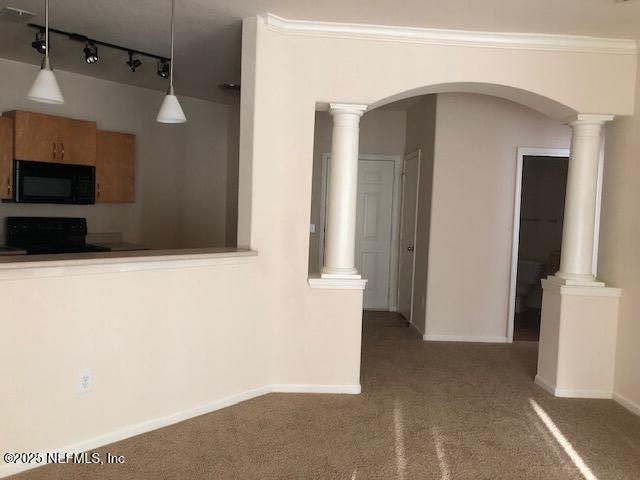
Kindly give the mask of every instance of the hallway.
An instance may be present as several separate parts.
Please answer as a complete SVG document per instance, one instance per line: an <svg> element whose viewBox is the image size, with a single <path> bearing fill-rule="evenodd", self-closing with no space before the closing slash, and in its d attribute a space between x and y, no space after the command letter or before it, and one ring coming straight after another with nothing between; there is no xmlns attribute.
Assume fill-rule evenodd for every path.
<svg viewBox="0 0 640 480"><path fill-rule="evenodd" d="M274 479L437 479L444 480L509 479L569 479L628 480L640 478L640 419L610 400L556 399L532 383L536 368L536 343L522 342L510 345L438 343L425 342L395 314L365 311L361 395L271 394L108 446L98 451L126 457L125 465L57 465L34 470L13 478L28 479Z"/></svg>

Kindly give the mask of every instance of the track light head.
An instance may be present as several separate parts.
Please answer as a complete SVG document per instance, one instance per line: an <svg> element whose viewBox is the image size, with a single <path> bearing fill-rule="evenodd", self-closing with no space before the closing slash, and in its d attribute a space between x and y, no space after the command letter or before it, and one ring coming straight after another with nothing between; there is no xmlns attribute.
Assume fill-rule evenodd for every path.
<svg viewBox="0 0 640 480"><path fill-rule="evenodd" d="M87 42L87 43L84 49L85 60L87 64L92 64L97 62L99 58L98 55L98 49L96 45L91 42Z"/></svg>
<svg viewBox="0 0 640 480"><path fill-rule="evenodd" d="M135 72L137 68L141 66L142 62L138 59L134 59L134 54L131 52L129 52L129 59L126 63L131 71L131 72Z"/></svg>
<svg viewBox="0 0 640 480"><path fill-rule="evenodd" d="M39 53L44 55L46 52L46 48L45 31L41 30L36 33L35 39L32 43L31 46L39 52Z"/></svg>
<svg viewBox="0 0 640 480"><path fill-rule="evenodd" d="M168 79L170 75L170 61L166 59L162 59L157 62L157 74L161 77L165 79Z"/></svg>

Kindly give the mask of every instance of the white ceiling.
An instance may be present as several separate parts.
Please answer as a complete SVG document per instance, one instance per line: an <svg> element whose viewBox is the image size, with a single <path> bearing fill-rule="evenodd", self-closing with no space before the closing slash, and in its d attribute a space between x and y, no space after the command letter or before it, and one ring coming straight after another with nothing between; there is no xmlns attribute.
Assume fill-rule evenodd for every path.
<svg viewBox="0 0 640 480"><path fill-rule="evenodd" d="M224 82L238 82L240 78L241 19L265 12L292 19L362 23L490 31L554 33L624 38L640 38L640 0L621 2L613 0L249 0L176 0L176 89L178 94L226 102L234 101L234 95L221 93L216 86ZM96 39L166 56L169 52L170 0L51 0L51 25L59 29L76 32ZM155 63L148 59L137 73L130 73L125 64L126 53L100 48L100 63L91 66L84 64L83 45L52 35L52 62L56 68L121 82L162 90L166 89L166 81L156 76ZM35 32L22 24L0 21L0 57L39 64L41 56L30 47ZM44 0L0 0L0 9L8 5L38 13L33 23L44 23Z"/></svg>

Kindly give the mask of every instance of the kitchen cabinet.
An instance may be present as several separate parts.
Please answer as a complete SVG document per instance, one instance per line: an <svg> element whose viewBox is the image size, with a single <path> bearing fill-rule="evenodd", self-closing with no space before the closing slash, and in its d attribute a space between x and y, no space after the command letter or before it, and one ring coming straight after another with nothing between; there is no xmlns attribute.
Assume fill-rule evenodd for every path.
<svg viewBox="0 0 640 480"><path fill-rule="evenodd" d="M96 181L96 202L102 202L119 203L134 202L135 198L135 135L131 134L107 131L97 131Z"/></svg>
<svg viewBox="0 0 640 480"><path fill-rule="evenodd" d="M14 158L21 160L87 165L96 165L96 123L94 122L22 111L12 111L3 113L4 117L13 118L14 128Z"/></svg>
<svg viewBox="0 0 640 480"><path fill-rule="evenodd" d="M13 144L14 134L13 123L12 118L0 117L0 199L11 199L13 195Z"/></svg>

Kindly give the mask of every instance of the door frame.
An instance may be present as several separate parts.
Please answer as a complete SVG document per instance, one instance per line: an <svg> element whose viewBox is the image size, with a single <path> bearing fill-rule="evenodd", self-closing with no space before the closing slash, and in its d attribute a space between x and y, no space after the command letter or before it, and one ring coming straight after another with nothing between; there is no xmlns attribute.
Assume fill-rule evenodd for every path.
<svg viewBox="0 0 640 480"><path fill-rule="evenodd" d="M401 190L400 185L400 181L403 163L403 155L393 155L371 154L362 153L358 155L358 161L362 160L373 161L384 161L393 162L394 166L392 201L391 242L390 248L389 285L388 297L389 311L397 311L398 270L399 266L399 234ZM328 164L331 157L331 153L325 153L322 155L321 192L321 200L319 232L319 266L324 265L324 254L327 200L328 196Z"/></svg>
<svg viewBox="0 0 640 480"><path fill-rule="evenodd" d="M517 268L519 252L521 201L524 156L553 157L570 157L570 148L518 147L516 161L516 174L514 204L512 246L508 311L507 334L507 343L513 343L517 278ZM593 275L597 275L597 264L599 237L603 170L604 146L601 147L600 154L597 185L596 214L594 231L593 268Z"/></svg>
<svg viewBox="0 0 640 480"><path fill-rule="evenodd" d="M414 246L412 267L411 276L411 289L410 312L409 324L413 326L413 317L415 293L415 278L416 256L416 251L415 247L417 235L417 228L419 213L420 176L421 170L421 149L416 150L403 156L402 171L401 175L403 179L401 184L404 190L404 173L406 161L416 158L418 163L416 185L416 204L414 220ZM399 299L400 283L399 279L400 275L399 269L400 265L398 260L397 271L397 275L398 279L397 283L396 298ZM404 207L404 196L402 191L401 197L400 221L403 217ZM401 244L399 240L400 232L402 229L401 221L398 227L398 258L399 260Z"/></svg>

